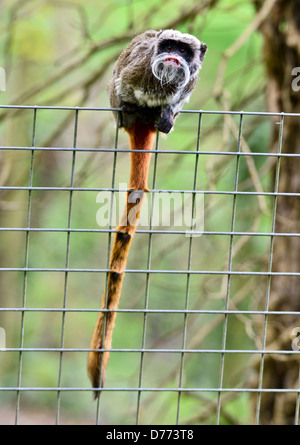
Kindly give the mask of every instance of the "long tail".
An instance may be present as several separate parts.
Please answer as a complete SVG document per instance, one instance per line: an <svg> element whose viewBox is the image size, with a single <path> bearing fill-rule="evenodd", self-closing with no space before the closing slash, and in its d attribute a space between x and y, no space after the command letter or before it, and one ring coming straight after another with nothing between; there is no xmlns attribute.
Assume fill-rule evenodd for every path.
<svg viewBox="0 0 300 445"><path fill-rule="evenodd" d="M130 246L137 224L143 199L144 191L148 191L147 184L148 171L151 153L146 152L152 148L157 130L153 127L136 120L132 127L126 129L130 139L131 157L131 166L129 184L129 190L127 193L127 202L119 225L116 232L110 258L108 279L107 294L105 299L105 291L102 297L101 309L107 308L110 311L104 312L100 311L98 317L94 330L91 342L90 349L111 349L112 341L112 336L117 313L113 311L117 309L120 300L123 278ZM109 352L104 352L90 351L88 358L88 373L94 389L104 385L106 368L109 360ZM94 398L97 398L99 391L94 391ZM135 150L145 150L145 152L135 152Z"/></svg>

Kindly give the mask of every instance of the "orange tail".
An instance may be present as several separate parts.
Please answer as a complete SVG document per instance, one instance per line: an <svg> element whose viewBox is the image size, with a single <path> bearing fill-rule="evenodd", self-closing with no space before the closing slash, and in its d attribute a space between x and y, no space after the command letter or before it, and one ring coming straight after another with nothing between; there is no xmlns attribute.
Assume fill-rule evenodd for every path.
<svg viewBox="0 0 300 445"><path fill-rule="evenodd" d="M113 311L117 309L120 300L123 278L130 246L135 231L141 208L143 199L144 191L148 191L147 184L148 171L151 153L147 152L153 145L156 132L156 129L137 120L132 127L126 129L130 139L131 157L131 166L129 184L129 191L127 194L127 201L121 221L118 227L115 236L110 258L108 279L107 294L105 299L105 292L102 298L101 309L108 308L108 312L99 312L98 318L94 330L90 347L95 350L100 349L111 349L113 330L117 313ZM98 388L104 384L106 368L109 358L109 352L104 352L90 351L88 358L88 374L94 388ZM99 394L96 390L94 394L95 399ZM135 152L135 150L145 150L145 152ZM139 191L137 194L133 191Z"/></svg>

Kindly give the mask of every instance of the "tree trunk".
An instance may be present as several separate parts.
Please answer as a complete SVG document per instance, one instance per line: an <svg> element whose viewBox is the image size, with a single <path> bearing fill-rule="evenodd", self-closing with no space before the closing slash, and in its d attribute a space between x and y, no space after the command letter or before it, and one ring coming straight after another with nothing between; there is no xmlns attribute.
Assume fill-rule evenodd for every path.
<svg viewBox="0 0 300 445"><path fill-rule="evenodd" d="M276 112L300 113L300 91L295 91L295 77L292 73L293 68L300 67L300 0L278 0L273 7L268 17L262 25L260 30L264 39L264 58L268 80L268 94L269 111ZM295 389L299 388L299 358L295 355L265 355L262 384L263 388ZM280 392L262 393L261 399L259 423L264 424L289 424L298 423L296 412L297 394L293 392L281 393ZM269 306L269 310L276 311L300 311L300 276L277 276L271 278L271 288ZM272 343L272 349L292 351L292 331L299 326L299 331L295 335L300 334L300 316L290 315L276 315L267 317L267 335L266 350ZM300 272L300 237L275 237L274 242L272 272ZM300 233L300 196L279 196L277 202L276 221L275 232L294 233ZM300 193L300 159L293 157L282 157L280 163L279 192ZM283 153L300 154L300 117L284 117L282 148ZM271 148L276 152L279 140L278 116L274 121L274 127ZM262 1L254 1L257 8L262 6Z"/></svg>

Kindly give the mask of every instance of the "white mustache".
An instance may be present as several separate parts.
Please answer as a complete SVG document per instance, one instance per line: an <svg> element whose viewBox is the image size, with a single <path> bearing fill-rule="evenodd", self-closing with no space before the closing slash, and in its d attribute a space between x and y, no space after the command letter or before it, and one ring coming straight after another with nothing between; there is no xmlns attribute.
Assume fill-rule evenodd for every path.
<svg viewBox="0 0 300 445"><path fill-rule="evenodd" d="M163 64L166 57L172 57L172 55L168 53L162 53L156 57L152 65L152 71L154 76L160 81L162 85L170 83L176 83L180 86L183 87L189 82L190 78L190 72L186 61L181 57L176 55L176 57L180 62L180 66L167 65Z"/></svg>

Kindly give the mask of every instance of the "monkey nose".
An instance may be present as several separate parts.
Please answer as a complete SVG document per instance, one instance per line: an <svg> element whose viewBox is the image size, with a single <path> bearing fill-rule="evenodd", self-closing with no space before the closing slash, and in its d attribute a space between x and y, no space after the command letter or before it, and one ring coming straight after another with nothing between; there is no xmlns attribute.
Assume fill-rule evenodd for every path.
<svg viewBox="0 0 300 445"><path fill-rule="evenodd" d="M169 65L174 66L176 67L181 65L181 63L179 59L173 56L168 56L164 58L164 65Z"/></svg>

